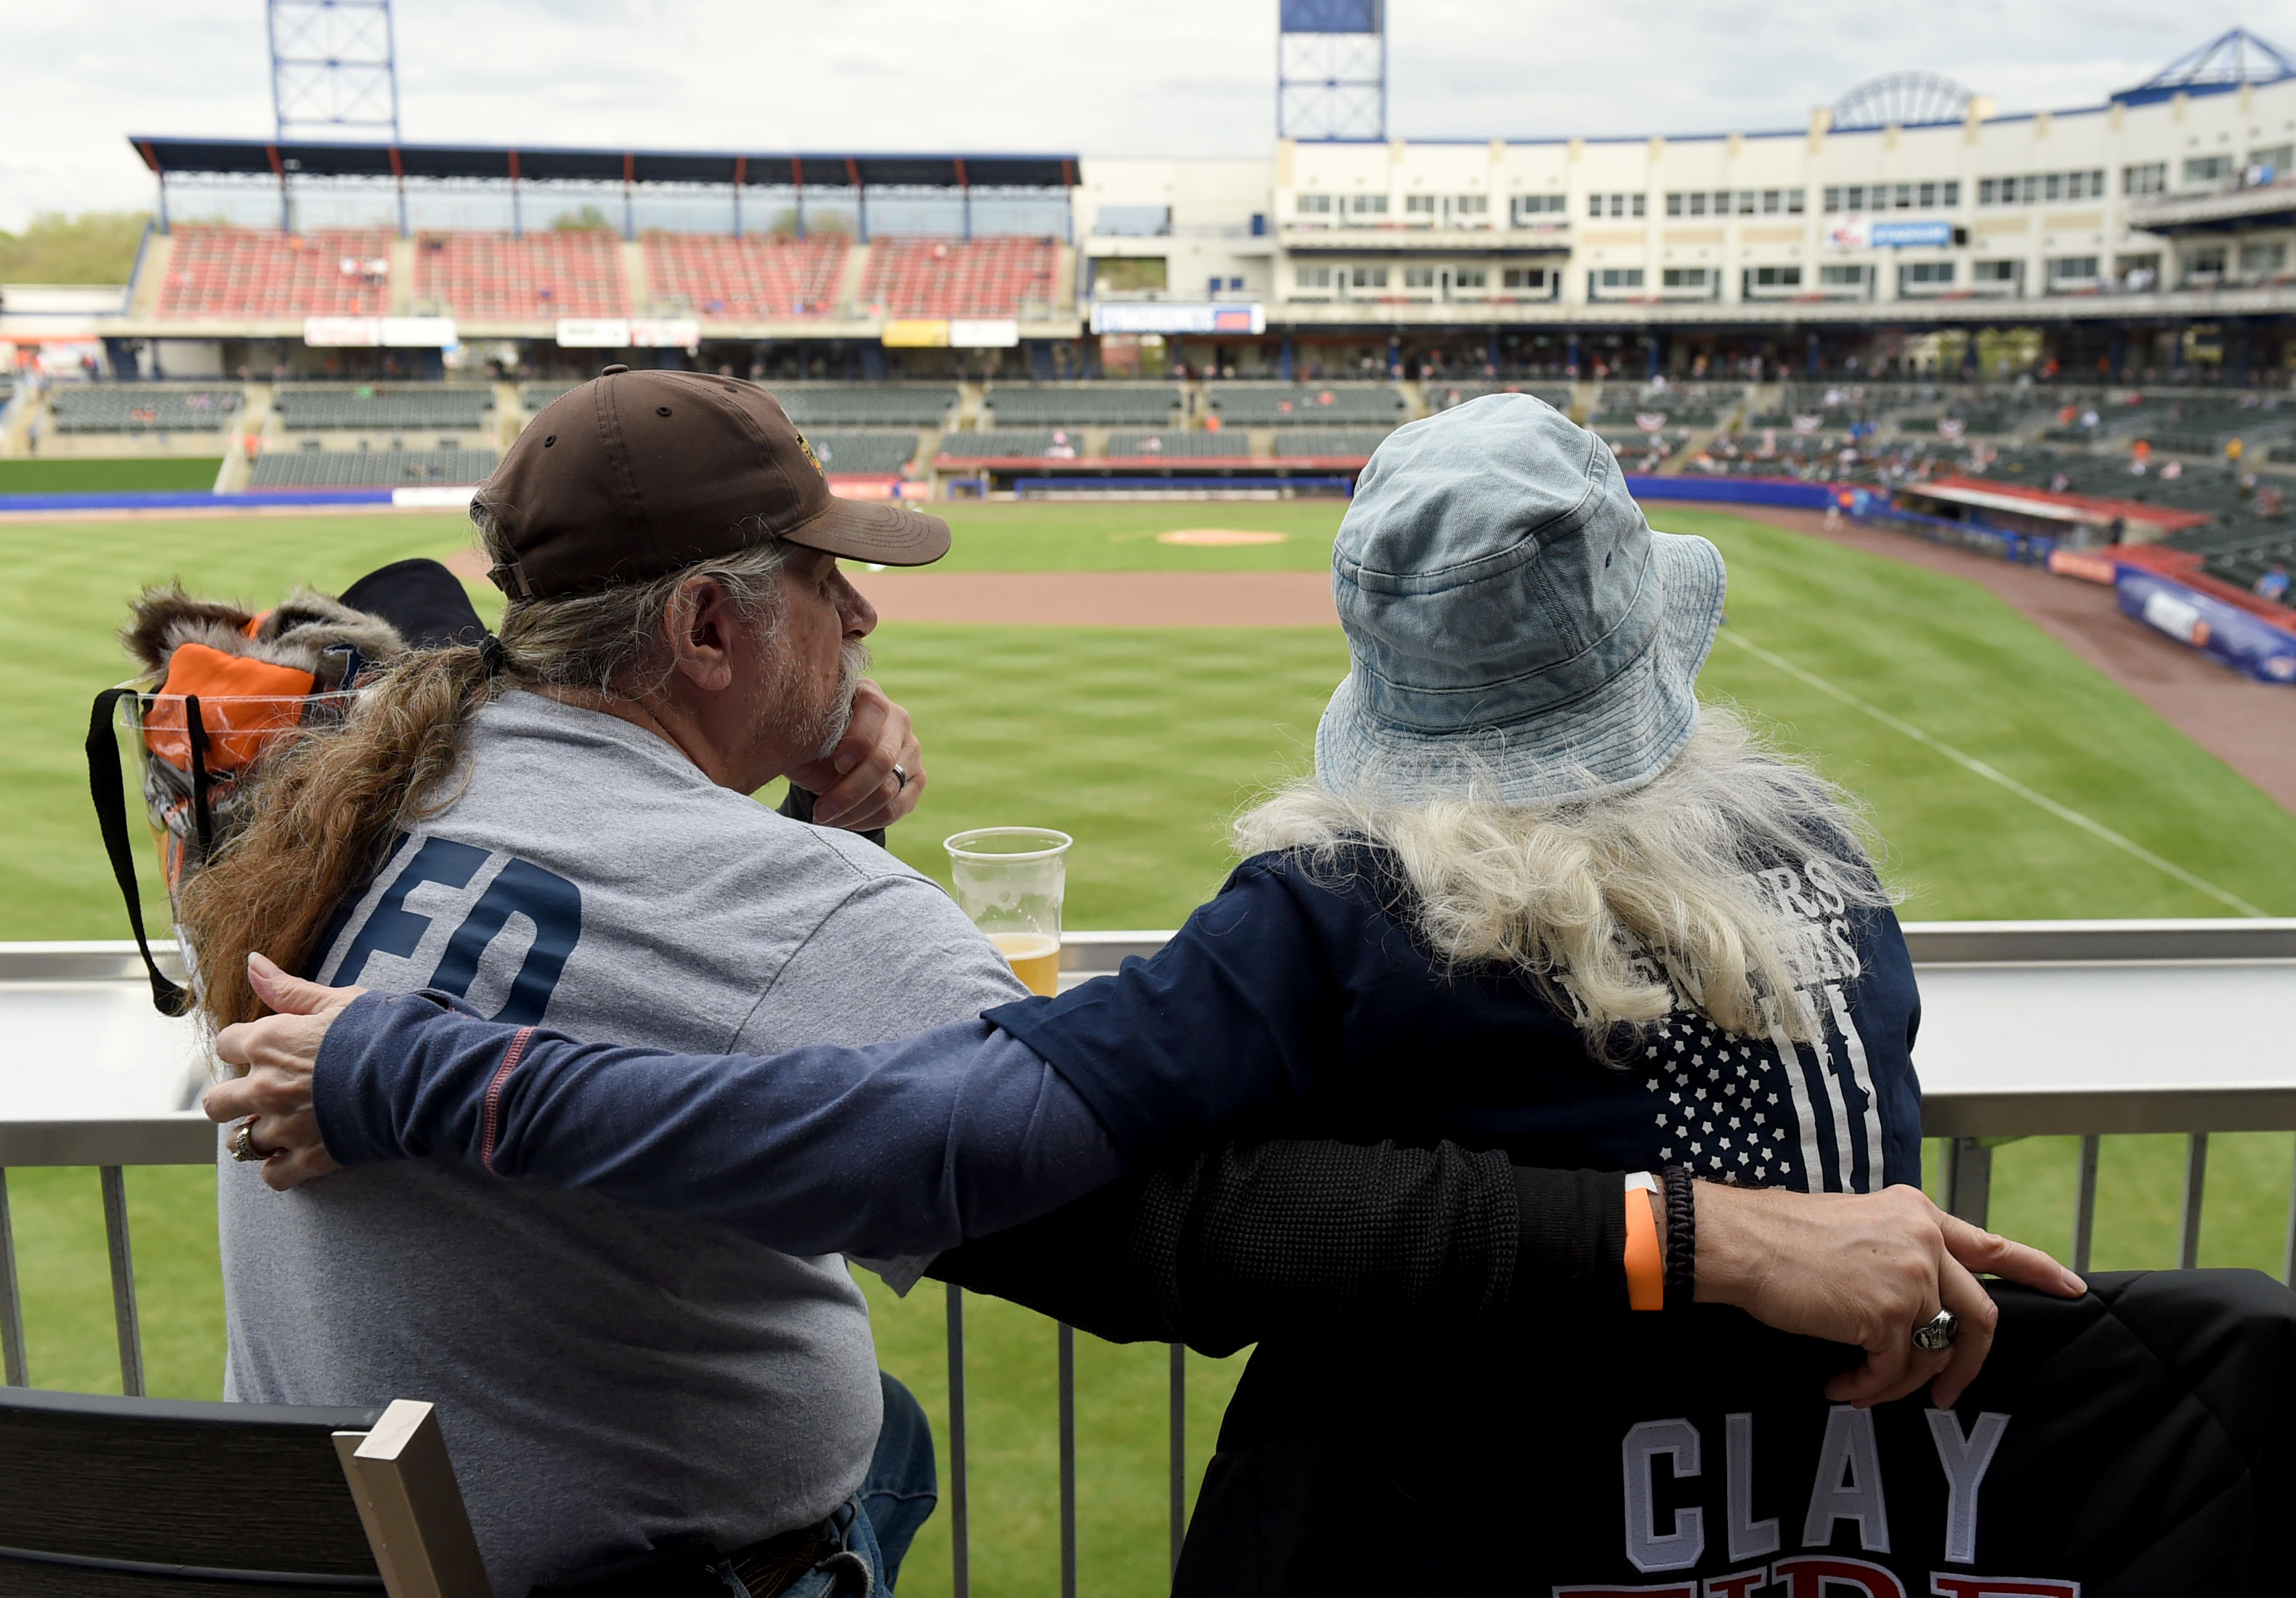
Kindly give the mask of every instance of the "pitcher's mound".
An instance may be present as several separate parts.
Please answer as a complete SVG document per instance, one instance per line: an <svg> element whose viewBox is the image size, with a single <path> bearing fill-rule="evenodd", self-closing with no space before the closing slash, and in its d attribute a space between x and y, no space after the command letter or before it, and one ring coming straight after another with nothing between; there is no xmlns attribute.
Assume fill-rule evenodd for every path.
<svg viewBox="0 0 2296 1598"><path fill-rule="evenodd" d="M1269 545L1285 542L1288 535L1280 532L1212 528L1171 529L1156 535L1156 541L1161 544L1185 545L1212 546Z"/></svg>

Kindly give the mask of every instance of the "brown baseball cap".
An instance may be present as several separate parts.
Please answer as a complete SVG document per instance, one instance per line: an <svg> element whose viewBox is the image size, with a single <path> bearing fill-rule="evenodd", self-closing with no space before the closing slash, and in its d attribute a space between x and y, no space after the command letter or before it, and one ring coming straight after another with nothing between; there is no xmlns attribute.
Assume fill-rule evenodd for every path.
<svg viewBox="0 0 2296 1598"><path fill-rule="evenodd" d="M897 502L853 502L832 496L815 452L772 396L753 383L689 371L639 371L610 365L598 378L559 397L531 421L473 499L504 537L515 557L490 570L490 580L513 597L558 597L645 579L778 538L842 556L886 565L919 566L940 559L951 544L947 523Z"/></svg>

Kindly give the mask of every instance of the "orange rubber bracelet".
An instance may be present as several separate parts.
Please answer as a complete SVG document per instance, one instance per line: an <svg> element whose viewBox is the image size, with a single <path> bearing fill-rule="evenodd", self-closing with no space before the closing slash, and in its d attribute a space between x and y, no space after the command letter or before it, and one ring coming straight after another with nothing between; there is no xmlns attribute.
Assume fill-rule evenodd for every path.
<svg viewBox="0 0 2296 1598"><path fill-rule="evenodd" d="M1663 1263L1650 1190L1635 1184L1631 1176L1624 1192L1626 1233L1624 1264L1628 1287L1630 1308L1635 1311L1660 1311L1664 1306L1665 1289Z"/></svg>

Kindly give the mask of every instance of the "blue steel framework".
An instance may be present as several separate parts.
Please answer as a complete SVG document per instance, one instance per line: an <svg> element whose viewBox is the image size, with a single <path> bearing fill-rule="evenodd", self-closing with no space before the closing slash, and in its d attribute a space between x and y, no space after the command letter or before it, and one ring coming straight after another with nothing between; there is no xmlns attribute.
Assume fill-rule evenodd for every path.
<svg viewBox="0 0 2296 1598"><path fill-rule="evenodd" d="M1277 61L1277 136L1314 141L1383 141L1386 135L1387 64L1383 0L1281 0Z"/></svg>
<svg viewBox="0 0 2296 1598"><path fill-rule="evenodd" d="M395 35L390 0L267 0L266 28L275 108L275 134L281 143L303 135L383 136L396 143L401 135L395 66Z"/></svg>
<svg viewBox="0 0 2296 1598"><path fill-rule="evenodd" d="M2176 95L2219 92L2243 85L2274 83L2296 76L2296 61L2271 44L2241 28L2234 28L2169 64L2142 84L2112 95L2114 102L2134 105L2152 103Z"/></svg>

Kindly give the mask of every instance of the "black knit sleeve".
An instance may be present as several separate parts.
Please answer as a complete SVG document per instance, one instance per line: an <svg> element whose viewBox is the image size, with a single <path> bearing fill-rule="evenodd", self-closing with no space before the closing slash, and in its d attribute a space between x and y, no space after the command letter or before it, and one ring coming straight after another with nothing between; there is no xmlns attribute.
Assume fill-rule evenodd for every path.
<svg viewBox="0 0 2296 1598"><path fill-rule="evenodd" d="M777 808L776 814L808 824L813 823L817 795L791 783L788 787L783 801ZM883 848L887 845L887 829L878 828L863 832L858 835Z"/></svg>
<svg viewBox="0 0 2296 1598"><path fill-rule="evenodd" d="M1174 1340L1218 1356L1270 1336L1347 1321L1468 1320L1504 1305L1535 1304L1565 1313L1606 1313L1624 1307L1623 1211L1618 1175L1513 1168L1501 1153L1472 1153L1448 1143L1421 1150L1308 1140L1226 1145L1111 1185L1046 1217L941 1254L930 1275L1013 1300L1114 1341Z"/></svg>

